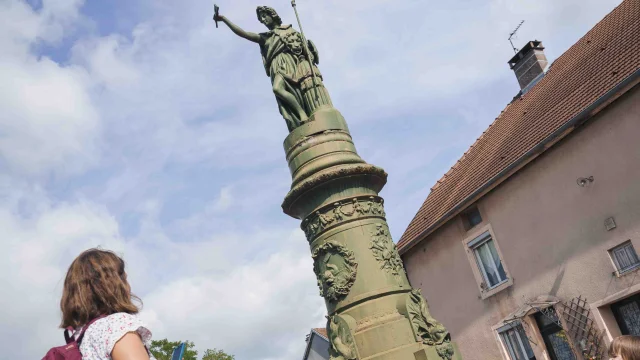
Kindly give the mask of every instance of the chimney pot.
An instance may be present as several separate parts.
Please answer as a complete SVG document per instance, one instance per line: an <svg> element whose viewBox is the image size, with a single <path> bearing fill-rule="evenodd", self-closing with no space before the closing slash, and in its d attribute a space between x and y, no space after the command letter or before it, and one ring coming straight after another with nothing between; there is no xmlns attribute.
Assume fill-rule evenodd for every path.
<svg viewBox="0 0 640 360"><path fill-rule="evenodd" d="M534 41L530 41L508 62L511 68L514 72L521 88L523 94L534 85L543 75L548 63L541 41L535 40Z"/></svg>

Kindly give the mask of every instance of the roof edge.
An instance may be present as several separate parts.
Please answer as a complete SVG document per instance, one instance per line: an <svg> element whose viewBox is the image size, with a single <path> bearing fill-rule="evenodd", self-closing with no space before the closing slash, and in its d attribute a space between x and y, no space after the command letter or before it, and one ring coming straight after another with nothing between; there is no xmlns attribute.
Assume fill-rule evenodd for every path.
<svg viewBox="0 0 640 360"><path fill-rule="evenodd" d="M302 360L306 360L310 351L312 339L312 337L314 333L314 331L312 330L309 335L309 337L306 345L304 354L303 355Z"/></svg>
<svg viewBox="0 0 640 360"><path fill-rule="evenodd" d="M629 91L640 82L640 68L639 68L596 100L538 144L529 150L506 168L501 171L457 204L430 226L413 239L402 245L398 249L400 255L404 254L460 212L473 201L487 191L492 189L511 176L515 170L517 170L528 163L555 143L570 133L571 128L592 117L618 98Z"/></svg>
<svg viewBox="0 0 640 360"><path fill-rule="evenodd" d="M313 332L322 338L328 341L329 341L328 337L327 337L321 333L316 330L317 329L312 329L312 333Z"/></svg>

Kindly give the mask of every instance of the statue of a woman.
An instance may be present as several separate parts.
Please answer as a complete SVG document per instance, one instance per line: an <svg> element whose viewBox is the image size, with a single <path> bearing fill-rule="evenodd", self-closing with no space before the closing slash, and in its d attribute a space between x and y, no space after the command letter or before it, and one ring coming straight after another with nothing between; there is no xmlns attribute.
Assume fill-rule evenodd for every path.
<svg viewBox="0 0 640 360"><path fill-rule="evenodd" d="M259 44L266 73L271 78L272 88L277 100L280 112L286 121L290 132L307 121L313 110L323 103L330 104L330 100L323 86L321 95L316 96L316 103L310 100L312 96L304 95L320 84L308 87L310 71L307 59L312 59L314 71L317 77L315 81L322 82L317 67L317 51L311 42L308 42L312 48L315 56L305 54L305 48L302 35L290 25L282 25L282 20L273 8L265 6L259 6L256 11L259 21L270 30L259 34L246 31L234 24L225 17L218 14L214 16L214 20L224 22L236 35L253 42ZM302 83L308 85L303 87Z"/></svg>

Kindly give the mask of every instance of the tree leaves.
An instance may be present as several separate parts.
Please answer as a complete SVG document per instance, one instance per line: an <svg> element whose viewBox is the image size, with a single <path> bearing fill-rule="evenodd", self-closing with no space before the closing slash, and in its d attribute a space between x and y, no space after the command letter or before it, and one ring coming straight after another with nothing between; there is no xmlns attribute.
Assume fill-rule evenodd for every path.
<svg viewBox="0 0 640 360"><path fill-rule="evenodd" d="M173 342L166 339L162 339L160 340L153 340L149 350L154 357L158 360L171 360L171 356L174 349L182 343L182 341L177 341ZM214 349L207 349L203 355L202 360L235 360L235 356L227 354L222 350ZM198 360L197 356L198 354L197 350L194 350L195 344L189 341L183 341L186 345L183 360Z"/></svg>
<svg viewBox="0 0 640 360"><path fill-rule="evenodd" d="M157 360L171 360L171 356L174 349L182 343L182 341L178 341L172 342L165 339L160 340L152 340L151 346L149 350L152 354ZM185 341L184 342L186 345L183 360L198 360L197 357L198 352L193 349L196 346L193 342Z"/></svg>
<svg viewBox="0 0 640 360"><path fill-rule="evenodd" d="M213 350L209 349L205 351L204 355L201 360L235 360L235 356L227 354L222 350L219 350L214 348Z"/></svg>

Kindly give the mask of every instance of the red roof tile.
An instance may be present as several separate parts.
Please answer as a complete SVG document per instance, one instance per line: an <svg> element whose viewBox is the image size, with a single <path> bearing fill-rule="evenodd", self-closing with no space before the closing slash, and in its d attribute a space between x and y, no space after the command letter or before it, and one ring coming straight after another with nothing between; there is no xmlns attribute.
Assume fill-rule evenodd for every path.
<svg viewBox="0 0 640 360"><path fill-rule="evenodd" d="M326 339L328 339L326 328L314 328L313 331L314 331Z"/></svg>
<svg viewBox="0 0 640 360"><path fill-rule="evenodd" d="M437 227L452 214L447 214L457 207L466 206L467 198L490 182L564 125L640 69L640 0L625 0L553 63L544 77L528 92L508 105L498 117L462 157L435 185L398 243L398 250L402 253Z"/></svg>

